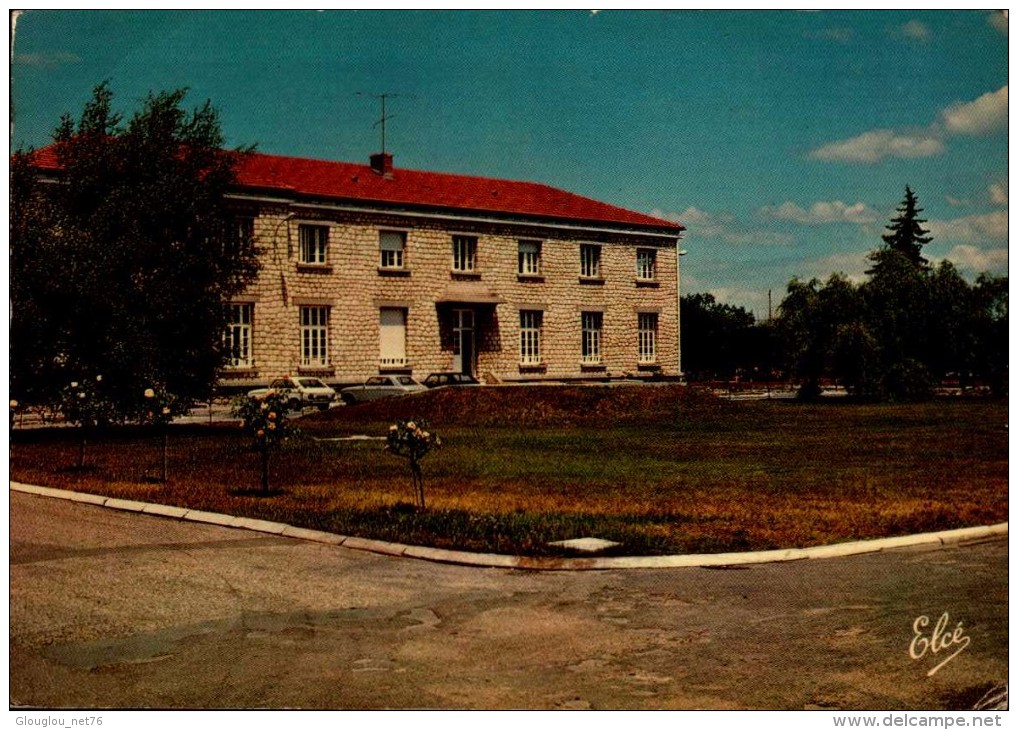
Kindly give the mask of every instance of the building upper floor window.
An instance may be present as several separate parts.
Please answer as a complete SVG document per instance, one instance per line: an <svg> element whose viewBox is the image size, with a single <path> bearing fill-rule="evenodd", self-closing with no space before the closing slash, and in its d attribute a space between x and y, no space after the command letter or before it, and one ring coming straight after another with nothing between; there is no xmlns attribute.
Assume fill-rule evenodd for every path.
<svg viewBox="0 0 1018 730"><path fill-rule="evenodd" d="M637 268L636 275L638 280L647 281L653 281L656 277L656 249L637 249Z"/></svg>
<svg viewBox="0 0 1018 730"><path fill-rule="evenodd" d="M253 363L251 346L252 334L253 304L230 304L230 319L225 335L225 341L228 354L227 364L231 367L242 368L252 367Z"/></svg>
<svg viewBox="0 0 1018 730"><path fill-rule="evenodd" d="M380 308L380 366L389 368L405 366L407 362L406 351L406 332L407 310L403 308Z"/></svg>
<svg viewBox="0 0 1018 730"><path fill-rule="evenodd" d="M541 241L521 240L518 243L518 274L522 276L536 276L541 274Z"/></svg>
<svg viewBox="0 0 1018 730"><path fill-rule="evenodd" d="M584 278L601 278L601 246L592 244L582 244L580 247L580 275Z"/></svg>
<svg viewBox="0 0 1018 730"><path fill-rule="evenodd" d="M537 365L541 363L541 336L543 312L536 310L520 310L520 364L525 365Z"/></svg>
<svg viewBox="0 0 1018 730"><path fill-rule="evenodd" d="M380 267L390 269L400 269L404 268L404 256L406 240L405 232L381 231L379 235L380 257Z"/></svg>
<svg viewBox="0 0 1018 730"><path fill-rule="evenodd" d="M453 264L452 268L453 272L470 273L474 272L476 268L477 238L470 236L462 236L458 235L453 237Z"/></svg>
<svg viewBox="0 0 1018 730"><path fill-rule="evenodd" d="M254 233L254 218L249 216L235 216L229 222L225 244L227 254L234 256L249 253L253 247Z"/></svg>
<svg viewBox="0 0 1018 730"><path fill-rule="evenodd" d="M599 312L583 312L581 316L582 335L581 360L582 364L600 364L602 357L602 340L603 314Z"/></svg>
<svg viewBox="0 0 1018 730"><path fill-rule="evenodd" d="M656 345L658 325L658 315L655 313L638 313L638 362L641 364L652 364L656 362Z"/></svg>
<svg viewBox="0 0 1018 730"><path fill-rule="evenodd" d="M307 368L318 368L328 366L328 340L329 306L301 306L300 311L301 366Z"/></svg>
<svg viewBox="0 0 1018 730"><path fill-rule="evenodd" d="M319 265L325 265L327 261L327 254L329 226L302 224L299 227L299 260L300 264Z"/></svg>

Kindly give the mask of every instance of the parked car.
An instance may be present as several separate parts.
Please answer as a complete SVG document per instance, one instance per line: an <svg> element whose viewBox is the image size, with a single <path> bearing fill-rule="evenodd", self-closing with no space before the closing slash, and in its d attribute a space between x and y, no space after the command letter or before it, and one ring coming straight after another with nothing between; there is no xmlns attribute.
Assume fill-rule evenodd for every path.
<svg viewBox="0 0 1018 730"><path fill-rule="evenodd" d="M433 388L447 386L475 386L480 385L479 381L471 375L465 373L449 372L443 372L441 373L432 373L427 376L423 382L426 387Z"/></svg>
<svg viewBox="0 0 1018 730"><path fill-rule="evenodd" d="M288 407L292 410L299 410L306 406L313 406L325 411L336 398L336 391L317 378L309 377L288 377L274 379L267 388L256 389L248 392L248 397L257 400L261 400L273 394L279 394L283 396Z"/></svg>
<svg viewBox="0 0 1018 730"><path fill-rule="evenodd" d="M384 398L404 395L428 390L423 385L410 376L402 375L383 375L368 378L364 384L346 387L340 390L340 396L345 403L352 404Z"/></svg>

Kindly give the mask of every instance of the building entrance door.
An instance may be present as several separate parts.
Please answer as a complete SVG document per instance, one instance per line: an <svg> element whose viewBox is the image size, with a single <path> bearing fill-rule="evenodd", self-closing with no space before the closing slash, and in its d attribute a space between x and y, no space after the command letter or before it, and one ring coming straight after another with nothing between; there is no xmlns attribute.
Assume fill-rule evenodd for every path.
<svg viewBox="0 0 1018 730"><path fill-rule="evenodd" d="M475 333L475 324L474 309L454 309L453 314L454 351L453 366L454 371L470 375L474 375L476 363Z"/></svg>

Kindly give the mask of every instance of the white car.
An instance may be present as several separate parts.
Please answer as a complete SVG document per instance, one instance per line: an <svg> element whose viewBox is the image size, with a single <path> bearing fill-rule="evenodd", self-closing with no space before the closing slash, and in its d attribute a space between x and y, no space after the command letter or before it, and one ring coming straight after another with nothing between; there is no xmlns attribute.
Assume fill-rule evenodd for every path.
<svg viewBox="0 0 1018 730"><path fill-rule="evenodd" d="M360 385L347 387L340 390L340 396L344 402L351 405L357 403L389 397L405 395L413 393L427 391L426 387L410 376L402 375L384 375L370 377L364 384Z"/></svg>
<svg viewBox="0 0 1018 730"><path fill-rule="evenodd" d="M256 389L248 392L248 397L257 400L261 400L271 395L278 394L283 397L289 409L294 410L301 410L306 406L313 406L323 410L327 410L336 397L336 391L317 378L300 376L296 377L287 377L274 379L267 388Z"/></svg>

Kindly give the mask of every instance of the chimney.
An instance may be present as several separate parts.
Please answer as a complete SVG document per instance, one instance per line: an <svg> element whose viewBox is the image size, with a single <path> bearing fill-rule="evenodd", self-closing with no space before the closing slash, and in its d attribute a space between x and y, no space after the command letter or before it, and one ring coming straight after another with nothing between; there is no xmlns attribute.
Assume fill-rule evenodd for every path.
<svg viewBox="0 0 1018 730"><path fill-rule="evenodd" d="M383 152L372 154L370 158L370 167L376 173L388 179L393 177L393 157L391 153Z"/></svg>

